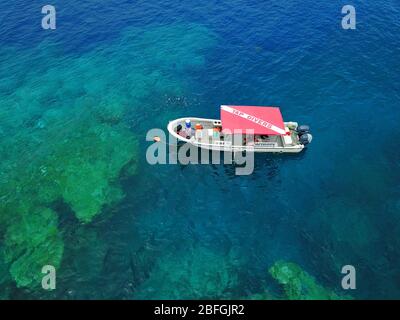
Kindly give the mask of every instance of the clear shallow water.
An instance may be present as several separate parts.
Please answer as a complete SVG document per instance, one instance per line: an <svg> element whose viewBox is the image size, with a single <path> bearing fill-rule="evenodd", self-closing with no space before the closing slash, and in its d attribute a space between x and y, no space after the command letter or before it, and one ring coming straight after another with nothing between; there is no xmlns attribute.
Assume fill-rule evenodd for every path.
<svg viewBox="0 0 400 320"><path fill-rule="evenodd" d="M0 4L2 15L0 62L0 134L2 141L2 194L10 194L10 180L16 190L30 183L39 187L35 174L52 154L61 152L63 161L55 165L62 171L76 160L69 161L86 132L84 126L97 128L101 119L107 119L107 129L120 131L120 120L139 141L136 175L122 174L109 180L117 180L126 196L122 200L106 206L90 223L82 224L75 217L65 193L62 201L41 200L43 192L16 193L13 201L51 207L58 217L57 232L63 244L56 291L47 294L40 289L18 288L8 272L11 261L0 265L2 295L9 298L218 298L244 298L267 291L277 297L280 290L266 270L278 260L294 261L324 286L340 293L341 266L352 263L357 269L357 290L350 293L354 298L398 298L400 289L399 267L399 204L400 153L397 145L399 110L399 4L393 1L355 2L358 22L356 31L344 31L340 26L342 2L277 1L261 4L241 0L232 2L216 1L175 3L171 0L157 3L109 1L100 6L96 1L60 3L53 2L58 10L57 31L48 33L40 28L40 4L16 3L13 9ZM280 105L285 119L311 124L314 140L308 151L298 156L257 156L255 172L250 176L235 176L231 166L182 166L176 165L150 166L145 159L145 134L151 127L165 128L167 120L186 115L218 117L219 104ZM15 222L4 209L1 220L2 248L15 248L7 242L7 231ZM61 138L76 134L78 138L66 146L57 147ZM11 197L2 195L3 208ZM100 147L102 157L111 151ZM120 154L101 158L106 162ZM84 182L77 179L77 191ZM87 153L86 143L80 152Z"/></svg>

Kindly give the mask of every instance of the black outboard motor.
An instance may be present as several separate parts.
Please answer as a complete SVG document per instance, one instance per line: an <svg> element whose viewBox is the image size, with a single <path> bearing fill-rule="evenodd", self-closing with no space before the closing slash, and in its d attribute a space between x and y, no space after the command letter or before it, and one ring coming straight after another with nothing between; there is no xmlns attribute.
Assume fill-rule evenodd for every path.
<svg viewBox="0 0 400 320"><path fill-rule="evenodd" d="M301 125L297 127L297 132L300 137L302 135L310 132L310 127L307 125Z"/></svg>
<svg viewBox="0 0 400 320"><path fill-rule="evenodd" d="M298 125L297 131L299 138L299 142L304 145L308 145L312 140L312 136L310 132L310 127L307 125L300 125L299 127Z"/></svg>
<svg viewBox="0 0 400 320"><path fill-rule="evenodd" d="M304 133L306 134L302 134L299 138L300 143L304 145L306 145L310 143L311 143L312 139L312 135L309 133Z"/></svg>

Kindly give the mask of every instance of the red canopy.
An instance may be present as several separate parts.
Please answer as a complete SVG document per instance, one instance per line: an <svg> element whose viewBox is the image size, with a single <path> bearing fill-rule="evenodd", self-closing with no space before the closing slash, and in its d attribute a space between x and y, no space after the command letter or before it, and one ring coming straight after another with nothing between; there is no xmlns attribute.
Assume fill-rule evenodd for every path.
<svg viewBox="0 0 400 320"><path fill-rule="evenodd" d="M221 116L222 128L230 130L232 133L236 130L243 130L250 129L254 130L254 134L265 135L284 135L286 132L280 109L276 107L244 106L233 106L221 105Z"/></svg>

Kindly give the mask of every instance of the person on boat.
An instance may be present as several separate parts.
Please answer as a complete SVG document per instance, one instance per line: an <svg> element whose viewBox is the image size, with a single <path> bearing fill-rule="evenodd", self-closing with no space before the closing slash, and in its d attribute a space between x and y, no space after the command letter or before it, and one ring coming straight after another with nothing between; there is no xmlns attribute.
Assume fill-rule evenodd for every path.
<svg viewBox="0 0 400 320"><path fill-rule="evenodd" d="M185 121L185 129L186 137L188 140L192 136L192 132L191 121L192 120L188 119L186 120Z"/></svg>
<svg viewBox="0 0 400 320"><path fill-rule="evenodd" d="M176 129L176 133L181 136L185 138L186 138L186 133L183 129L182 131L182 126L183 125L179 124Z"/></svg>

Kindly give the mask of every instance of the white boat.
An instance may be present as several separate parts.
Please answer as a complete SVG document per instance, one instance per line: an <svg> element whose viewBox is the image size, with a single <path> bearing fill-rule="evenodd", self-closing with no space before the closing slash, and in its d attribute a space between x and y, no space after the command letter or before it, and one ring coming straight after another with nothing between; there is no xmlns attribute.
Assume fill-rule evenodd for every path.
<svg viewBox="0 0 400 320"><path fill-rule="evenodd" d="M179 141L192 144L197 147L211 150L220 151L242 152L295 153L301 152L310 143L312 139L308 126L299 126L297 122L283 122L282 116L279 108L275 107L247 106L229 106L223 105L221 108L221 119L212 119L192 117L185 117L170 121L167 128L170 134Z"/></svg>

